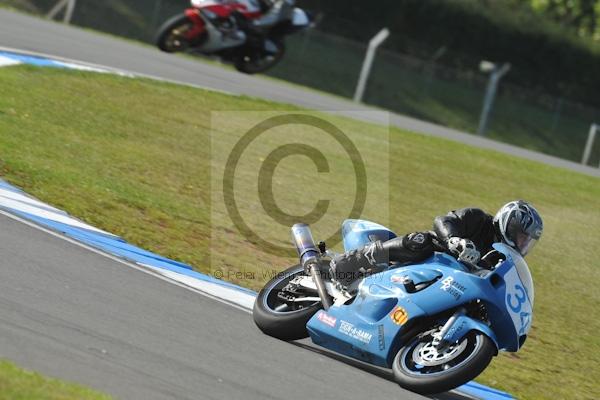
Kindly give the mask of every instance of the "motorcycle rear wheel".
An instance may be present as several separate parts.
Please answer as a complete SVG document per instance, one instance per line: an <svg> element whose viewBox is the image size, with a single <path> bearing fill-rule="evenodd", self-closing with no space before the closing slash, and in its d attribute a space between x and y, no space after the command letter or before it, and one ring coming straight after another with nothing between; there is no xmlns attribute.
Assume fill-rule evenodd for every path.
<svg viewBox="0 0 600 400"><path fill-rule="evenodd" d="M294 307L290 307L286 302L279 298L278 294L293 278L304 274L304 268L300 265L295 265L281 272L267 283L264 288L260 291L254 305L253 314L253 318L255 323L262 332L270 336L283 340L296 340L308 337L306 325L309 320L322 306L321 301L311 301L294 303ZM306 297L312 297L317 296L316 294L311 294Z"/></svg>
<svg viewBox="0 0 600 400"><path fill-rule="evenodd" d="M240 72L248 74L255 74L264 72L273 67L281 61L285 53L285 46L283 40L277 39L278 40L273 39L272 42L277 48L277 52L272 54L271 53L267 54L265 52L251 48L247 48L242 51L246 52L238 56L234 62L235 69Z"/></svg>
<svg viewBox="0 0 600 400"><path fill-rule="evenodd" d="M444 392L453 389L470 381L484 371L491 361L497 350L491 339L481 332L473 331L466 335L461 342L442 350L436 349L432 342L432 331L419 334L410 342L398 351L394 359L392 367L395 379L403 388L422 394L432 394Z"/></svg>

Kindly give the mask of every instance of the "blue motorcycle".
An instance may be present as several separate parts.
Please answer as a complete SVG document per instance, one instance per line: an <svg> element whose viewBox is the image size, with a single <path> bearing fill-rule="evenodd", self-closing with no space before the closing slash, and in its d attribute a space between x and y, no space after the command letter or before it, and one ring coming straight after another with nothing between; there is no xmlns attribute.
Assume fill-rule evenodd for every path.
<svg viewBox="0 0 600 400"><path fill-rule="evenodd" d="M296 340L309 336L314 343L330 350L377 366L392 369L396 381L405 389L424 394L437 393L453 389L475 378L485 369L499 350L517 352L523 345L531 326L534 295L533 283L527 264L518 252L501 243L494 244L494 250L483 257L481 266L467 265L440 250L422 263L407 265L381 265L382 271L360 279L347 288L332 278L328 260L334 256L321 241L317 247L306 224L295 224L291 232L301 262L277 275L260 291L254 306L254 321L265 334L284 340ZM358 248L377 240L387 240L397 236L384 226L363 220L348 220L341 226L345 251Z"/></svg>

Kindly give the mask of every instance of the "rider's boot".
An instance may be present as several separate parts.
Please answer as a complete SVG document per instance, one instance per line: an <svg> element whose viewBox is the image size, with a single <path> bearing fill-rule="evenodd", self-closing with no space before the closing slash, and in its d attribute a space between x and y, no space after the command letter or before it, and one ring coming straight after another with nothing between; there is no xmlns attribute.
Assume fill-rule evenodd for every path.
<svg viewBox="0 0 600 400"><path fill-rule="evenodd" d="M333 278L344 286L348 286L359 278L369 274L378 272L382 269L381 264L387 265L389 261L389 257L384 249L381 241L376 241L360 249L350 251L339 255L333 258L330 264Z"/></svg>
<svg viewBox="0 0 600 400"><path fill-rule="evenodd" d="M348 286L357 279L367 275L379 272L389 266L390 262L394 262L402 264L415 263L424 260L432 255L434 250L432 240L433 234L429 232L415 232L407 235L389 240L385 242L377 241L370 244L360 249L351 251L335 257L331 260L331 268L334 278L344 286Z"/></svg>

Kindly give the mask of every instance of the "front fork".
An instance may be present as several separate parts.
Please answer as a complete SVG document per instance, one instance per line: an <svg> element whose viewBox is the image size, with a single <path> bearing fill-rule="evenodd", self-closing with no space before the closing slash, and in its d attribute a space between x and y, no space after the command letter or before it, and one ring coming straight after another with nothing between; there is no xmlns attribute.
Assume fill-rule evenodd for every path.
<svg viewBox="0 0 600 400"><path fill-rule="evenodd" d="M434 339L432 343L439 350L443 349L449 345L453 344L452 340L458 328L457 324L456 324L460 317L466 315L466 310L464 307L460 307L448 320L444 325L440 331L440 332L434 335Z"/></svg>
<svg viewBox="0 0 600 400"><path fill-rule="evenodd" d="M489 326L482 321L472 318L467 315L467 311L464 307L460 307L448 320L441 329L439 333L435 334L432 343L439 350L443 349L448 346L456 344L471 331L478 331L484 334L492 340L498 349L498 341L496 336Z"/></svg>

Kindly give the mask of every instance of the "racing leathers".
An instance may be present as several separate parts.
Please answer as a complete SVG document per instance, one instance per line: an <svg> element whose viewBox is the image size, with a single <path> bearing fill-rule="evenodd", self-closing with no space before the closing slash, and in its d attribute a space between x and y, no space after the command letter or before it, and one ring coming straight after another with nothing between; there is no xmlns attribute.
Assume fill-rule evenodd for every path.
<svg viewBox="0 0 600 400"><path fill-rule="evenodd" d="M383 242L379 241L374 242L360 249L347 252L334 258L331 263L331 268L337 280L347 286L360 277L367 274L379 272L382 266L387 266L391 263L402 265L420 262L430 257L436 249L445 251L470 264L477 264L480 254L485 254L492 250L492 244L501 241L497 237L493 222L493 216L478 208L463 208L435 218L433 225L433 231L425 232L415 232Z"/></svg>

